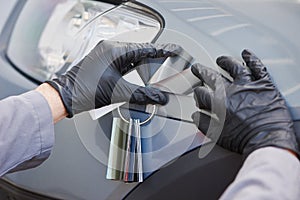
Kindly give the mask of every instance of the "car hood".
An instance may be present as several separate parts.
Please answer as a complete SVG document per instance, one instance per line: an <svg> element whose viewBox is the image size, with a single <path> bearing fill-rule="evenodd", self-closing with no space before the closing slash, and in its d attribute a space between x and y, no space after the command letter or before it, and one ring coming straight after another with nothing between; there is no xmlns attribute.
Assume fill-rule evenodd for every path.
<svg viewBox="0 0 300 200"><path fill-rule="evenodd" d="M297 35L300 31L299 21L300 17L300 1L271 1L225 0L219 1L215 0L211 1L193 0L194 1L178 0L141 0L141 2L156 10L162 15L165 20L165 28L157 42L173 42L182 45L196 60L196 61L211 67L216 68L215 59L221 55L231 55L241 60L240 54L243 49L250 49L259 57L260 57L270 73L275 83L287 101L292 113L293 119L300 120L300 79L300 69L298 65L298 58L300 54L300 40Z"/></svg>

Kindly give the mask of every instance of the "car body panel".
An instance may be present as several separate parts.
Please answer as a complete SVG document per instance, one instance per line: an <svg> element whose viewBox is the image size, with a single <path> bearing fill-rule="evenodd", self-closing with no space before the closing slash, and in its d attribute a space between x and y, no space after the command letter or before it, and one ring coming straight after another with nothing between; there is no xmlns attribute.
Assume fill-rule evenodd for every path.
<svg viewBox="0 0 300 200"><path fill-rule="evenodd" d="M300 17L299 6L299 1L273 1L219 0L206 1L200 0L140 0L140 2L157 11L165 19L165 28L157 39L158 44L170 42L179 44L195 58L195 62L200 62L217 70L215 59L221 55L229 55L240 58L240 53L245 47L253 50L266 64L274 80L287 100L292 112L295 121L300 120L300 106L299 99L300 91L298 74L300 69L297 64L298 56L300 52L300 42L297 35L300 27L295 25L299 22ZM224 188L232 181L241 163L241 156L217 147L203 159L198 158L199 148L194 149L187 149L183 156L176 159L172 162L167 164L161 170L155 171L141 184L128 184L106 180L106 166L97 159L89 150L78 132L78 127L74 119L66 119L55 125L55 135L56 141L50 158L37 168L6 175L5 180L13 183L24 189L51 196L64 199L120 199L125 197L129 199L174 198L180 198L180 192L194 192L190 199L205 197L219 196ZM0 98L26 91L35 87L37 85L13 68L5 56L2 48L0 63ZM80 124L91 137L95 137L95 143L100 146L105 146L101 137L106 134L98 135L87 124ZM112 115L108 114L101 119L102 123L111 124ZM215 190L206 186L221 183L221 187ZM87 116L87 112L77 118L83 121ZM105 126L103 132L110 132L111 126ZM224 169L221 163L227 163ZM7 3L1 0L1 5ZM8 35L2 35L0 40ZM89 121L92 125L96 122ZM172 189L177 191L172 194ZM221 172L217 176L215 172ZM180 182L184 183L183 187Z"/></svg>
<svg viewBox="0 0 300 200"><path fill-rule="evenodd" d="M299 1L258 1L260 2L246 0L238 1L239 0L225 1L216 0L208 1L163 1L140 1L160 12L167 19L173 20L166 20L166 29L180 31L181 34L194 39L205 51L209 53L210 60L203 59L203 52L198 49L192 48L190 44L185 44L186 41L181 39L173 39L179 44L183 46L197 61L210 66L215 65L214 60L221 55L230 55L240 59L240 52L246 48L252 50L260 57L267 67L273 79L290 106L294 121L300 119L300 104L298 100L300 97L300 81L298 78L300 71L298 64L298 56L300 53L300 41L297 36L300 30L300 26L295 26L299 22L300 14L299 9L300 6ZM169 35L162 34L157 42L171 41Z"/></svg>
<svg viewBox="0 0 300 200"><path fill-rule="evenodd" d="M1 56L0 62L1 66L0 77L0 98L4 98L11 95L16 95L24 92L37 86L13 68L9 62L6 57L5 50L8 44L9 34L11 33L13 26L7 26L11 22L15 21L17 17L17 14L11 13L13 9L18 9L22 7L17 4L18 1L10 1L8 2L1 0L1 5L5 5L5 9L1 13L0 27L1 27L0 31L1 35L0 42L1 46L0 47L0 58ZM4 26L7 27L5 30L3 28Z"/></svg>
<svg viewBox="0 0 300 200"><path fill-rule="evenodd" d="M13 0L8 2L4 0L1 0L0 3L1 5L5 5L5 9L1 12L0 17L2 20L0 22L0 30L2 30L2 29L10 15L12 10L17 2L17 0Z"/></svg>

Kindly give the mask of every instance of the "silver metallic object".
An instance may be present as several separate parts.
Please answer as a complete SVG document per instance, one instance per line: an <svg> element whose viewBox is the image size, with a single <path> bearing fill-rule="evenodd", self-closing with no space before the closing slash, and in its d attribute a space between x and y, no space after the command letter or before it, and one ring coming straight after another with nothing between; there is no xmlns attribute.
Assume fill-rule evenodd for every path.
<svg viewBox="0 0 300 200"><path fill-rule="evenodd" d="M193 75L190 68L187 68L181 72L159 81L152 84L150 85L152 86L163 91L164 91L175 94L183 95L187 95L193 92L193 88L197 86L202 85L202 83L199 78Z"/></svg>
<svg viewBox="0 0 300 200"><path fill-rule="evenodd" d="M143 122L139 122L139 125L142 125L147 123L152 119L156 112L156 105L150 105L153 106L153 109L150 116L145 120ZM131 122L126 119L125 118L122 114L120 110L120 107L117 108L118 112L118 113L120 117L124 122L129 123Z"/></svg>
<svg viewBox="0 0 300 200"><path fill-rule="evenodd" d="M118 107L118 111L119 117L114 117L112 125L111 140L109 152L107 172L106 177L107 179L116 180L127 182L143 182L143 169L142 154L141 131L140 126L149 122L153 117L156 111L156 107L154 104L153 109L151 114L147 119L140 123L140 119L134 119L130 118L128 121L123 115Z"/></svg>
<svg viewBox="0 0 300 200"><path fill-rule="evenodd" d="M148 84L152 84L158 82L167 78L175 75L190 67L191 62L192 64L193 58L190 54L185 51L182 51L180 55L172 57L168 57L160 66L154 74L153 74L148 82Z"/></svg>
<svg viewBox="0 0 300 200"><path fill-rule="evenodd" d="M126 148L126 143L128 135L125 131L129 129L128 128L129 124L124 122L121 118L115 118L117 117L113 118L111 137L111 141L110 144L108 162L106 178L108 179L115 180L122 180L123 178L123 172L125 156L124 155L124 151Z"/></svg>

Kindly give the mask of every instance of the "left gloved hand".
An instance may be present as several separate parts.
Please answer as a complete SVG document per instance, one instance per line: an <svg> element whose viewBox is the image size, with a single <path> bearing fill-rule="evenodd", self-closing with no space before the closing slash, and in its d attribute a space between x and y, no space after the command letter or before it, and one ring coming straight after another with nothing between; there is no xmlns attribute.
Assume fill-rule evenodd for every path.
<svg viewBox="0 0 300 200"><path fill-rule="evenodd" d="M299 157L299 151L298 146L293 128L293 122L291 116L284 99L272 81L270 76L262 62L254 54L247 50L243 50L242 56L246 66L231 57L222 56L217 59L217 64L231 75L234 81L231 81L212 69L198 64L192 65L192 71L194 75L207 84L210 89L203 87L195 88L195 98L197 105L200 109L208 110L213 112L219 117L219 121L201 112L195 112L192 117L195 123L201 131L216 141L220 145L226 149L247 155L253 151L260 148L270 146L286 149L296 153ZM210 130L209 124L213 121L214 126L219 126L219 129L211 126ZM221 133L213 132L218 129Z"/></svg>
<svg viewBox="0 0 300 200"><path fill-rule="evenodd" d="M125 101L137 104L164 104L168 101L167 96L157 89L149 87L143 87L132 84L124 80L122 76L134 68L135 64L146 58L158 58L178 55L182 49L179 45L171 44L159 45L147 43L128 43L108 41L102 41L97 44L95 48L76 65L70 69L67 73L47 82L48 83L59 92L64 105L68 113L68 117L71 117L75 114L104 106L113 103Z"/></svg>

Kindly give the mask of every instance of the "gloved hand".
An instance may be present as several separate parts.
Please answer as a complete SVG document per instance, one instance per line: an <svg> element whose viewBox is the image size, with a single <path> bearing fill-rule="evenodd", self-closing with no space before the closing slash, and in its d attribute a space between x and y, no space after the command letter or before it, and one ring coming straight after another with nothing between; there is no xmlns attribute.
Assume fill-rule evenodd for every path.
<svg viewBox="0 0 300 200"><path fill-rule="evenodd" d="M223 69L228 72L233 79L232 81L210 68L197 64L193 65L191 69L194 75L208 85L210 89L206 87L202 86L195 89L194 97L199 108L205 110L213 111L219 118L218 120L207 115L202 112L195 112L192 116L194 122L202 132L206 133L221 146L232 151L247 155L258 148L272 146L290 150L299 156L298 146L293 128L293 124L290 113L282 96L272 81L270 76L262 62L254 54L247 50L242 51L242 57L246 64L246 66L231 57L222 56L217 59L217 64ZM215 128L210 128L209 123L219 126L220 133L215 133L209 130L215 130ZM220 116L225 119L220 124ZM224 111L222 115L222 105L224 105Z"/></svg>
<svg viewBox="0 0 300 200"><path fill-rule="evenodd" d="M146 43L127 43L108 41L102 41L97 44L95 48L76 65L70 69L67 73L47 82L58 91L62 99L64 105L68 113L68 117L72 117L74 114L100 107L113 103L125 101L137 104L165 104L168 100L167 96L157 89L149 87L143 87L132 84L124 80L122 76L134 68L135 64L145 58L155 58L173 56L179 54L182 49L180 46L172 44L159 45Z"/></svg>

